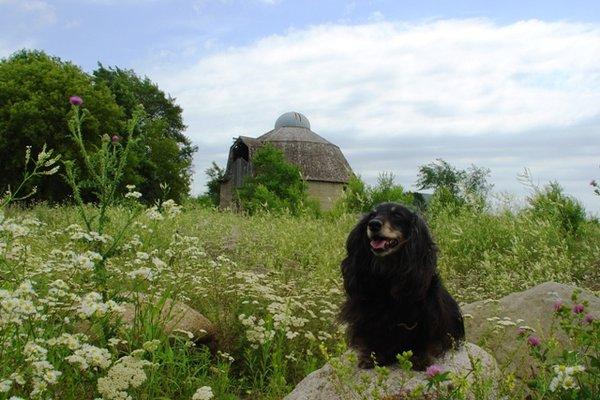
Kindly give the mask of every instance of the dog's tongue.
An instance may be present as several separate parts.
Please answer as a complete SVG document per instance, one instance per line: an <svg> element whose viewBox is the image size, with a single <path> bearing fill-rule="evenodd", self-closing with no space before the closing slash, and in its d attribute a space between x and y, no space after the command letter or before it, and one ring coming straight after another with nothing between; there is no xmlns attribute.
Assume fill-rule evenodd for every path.
<svg viewBox="0 0 600 400"><path fill-rule="evenodd" d="M383 249L385 248L386 240L372 240L370 243L371 247L374 249Z"/></svg>

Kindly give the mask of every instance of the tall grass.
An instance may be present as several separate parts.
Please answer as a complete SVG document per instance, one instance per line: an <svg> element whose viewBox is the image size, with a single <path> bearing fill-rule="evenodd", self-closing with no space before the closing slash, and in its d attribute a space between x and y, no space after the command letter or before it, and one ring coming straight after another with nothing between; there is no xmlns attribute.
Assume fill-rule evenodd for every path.
<svg viewBox="0 0 600 400"><path fill-rule="evenodd" d="M111 327L103 337L86 339L97 347L111 349L112 361L143 347L146 342L157 339L162 344L147 360L155 365L138 391L141 397L150 398L156 393L167 393L176 398L190 397L199 385L211 385L218 398L243 397L262 399L279 399L304 376L325 362L324 354L334 355L344 351L342 331L335 318L342 294L339 264L344 254L344 239L358 217L350 214L333 220L264 213L251 217L196 207L189 203L182 213L157 219L141 216L106 267L110 276L108 299L122 300L121 293L138 292L159 297L176 297L204 314L218 326L219 349L230 355L213 358L204 350L192 349L186 341L169 341L151 319L141 320L138 327ZM440 249L439 269L454 296L463 301L493 298L549 280L572 283L594 290L599 289L600 228L596 222L584 221L577 236L570 235L558 224L527 212L494 214L462 208L429 216L428 220ZM67 284L73 304L80 304L84 295L95 289L82 260L90 257L88 240L80 237L84 227L78 225L78 210L72 207L55 207L42 204L29 209L12 208L5 210L1 273L3 289L14 290L25 280L33 282L37 300L48 299L58 278ZM93 397L95 380L106 374L102 369L81 381L65 372L74 369L63 359L69 352L62 351L53 359L69 385L69 394L55 391L62 398ZM32 328L42 328L44 341L64 333L75 334L77 317L72 305L60 310L45 309L62 317L32 322ZM19 354L22 350L8 331L3 331L4 358L12 361L0 365L0 377L7 378L15 372L15 365L28 363ZM106 236L117 235L119 226L110 222L123 220L130 212L122 207L112 207L107 214ZM29 231L23 235L10 234L9 223L25 226ZM129 341L125 348L112 348L109 341L115 338ZM94 324L106 323L106 316L93 315L89 318ZM32 388L26 384L13 386L23 395ZM71 324L62 324L63 318L71 318Z"/></svg>

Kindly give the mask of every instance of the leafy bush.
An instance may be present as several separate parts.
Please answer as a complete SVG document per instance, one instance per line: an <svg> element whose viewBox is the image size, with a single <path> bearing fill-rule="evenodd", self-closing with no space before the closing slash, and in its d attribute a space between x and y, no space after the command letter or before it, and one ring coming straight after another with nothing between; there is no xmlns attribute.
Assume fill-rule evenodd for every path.
<svg viewBox="0 0 600 400"><path fill-rule="evenodd" d="M256 151L252 159L253 175L246 178L243 185L237 192L243 210L251 214L261 210L266 210L276 212L288 211L296 215L308 208L316 211L318 207L315 201L309 200L307 196L307 184L302 178L301 173L298 167L286 161L283 152L270 144L266 144Z"/></svg>
<svg viewBox="0 0 600 400"><path fill-rule="evenodd" d="M396 202L408 205L414 204L414 199L411 193L405 192L402 186L394 183L395 178L393 174L388 172L380 173L377 180L377 185L371 186L364 183L359 176L352 176L345 190L344 196L339 200L332 211L332 214L336 215L340 213L355 212L365 212L370 210L380 203L389 202Z"/></svg>
<svg viewBox="0 0 600 400"><path fill-rule="evenodd" d="M208 179L206 184L207 192L197 197L196 202L202 206L207 207L218 207L220 203L220 187L225 174L225 170L218 165L213 161L211 166L204 171Z"/></svg>
<svg viewBox="0 0 600 400"><path fill-rule="evenodd" d="M565 232L574 234L579 231L586 217L585 209L580 202L575 199L564 194L563 188L556 182L552 182L545 186L543 190L536 189L534 195L528 199L532 215L536 218L550 221L559 225Z"/></svg>
<svg viewBox="0 0 600 400"><path fill-rule="evenodd" d="M434 208L445 207L453 207L465 205L474 206L481 209L485 206L486 197L493 186L486 181L491 171L489 169L480 167L473 165L467 170L460 170L441 159L437 159L436 161L419 167L417 185L419 189L434 189Z"/></svg>

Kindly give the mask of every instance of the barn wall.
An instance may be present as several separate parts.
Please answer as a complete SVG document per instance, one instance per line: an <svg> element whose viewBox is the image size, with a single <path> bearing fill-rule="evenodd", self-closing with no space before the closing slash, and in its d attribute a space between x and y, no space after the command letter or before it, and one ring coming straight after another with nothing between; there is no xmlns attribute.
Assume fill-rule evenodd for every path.
<svg viewBox="0 0 600 400"><path fill-rule="evenodd" d="M232 191L233 193L232 186L232 181L230 180L226 182L225 182L220 185L220 205L219 203L220 208L226 208L231 206L232 196Z"/></svg>
<svg viewBox="0 0 600 400"><path fill-rule="evenodd" d="M309 196L319 201L322 210L326 211L331 209L335 203L343 194L344 190L344 184L340 183L325 182L319 181L308 181L308 188Z"/></svg>

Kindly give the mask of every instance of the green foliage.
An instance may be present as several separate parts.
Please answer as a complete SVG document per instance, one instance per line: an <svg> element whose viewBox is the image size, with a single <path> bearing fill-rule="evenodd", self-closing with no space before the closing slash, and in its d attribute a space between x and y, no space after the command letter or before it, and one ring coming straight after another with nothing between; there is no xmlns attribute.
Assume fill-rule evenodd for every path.
<svg viewBox="0 0 600 400"><path fill-rule="evenodd" d="M108 210L122 200L118 193L118 189L122 182L131 150L140 138L134 137L135 129L140 118L141 112L135 110L131 119L127 124L127 136L114 140L105 135L100 146L94 152L88 149L82 134L82 126L86 119L90 118L90 112L86 109L80 110L79 105L73 105L72 115L68 123L72 139L76 144L79 151L79 155L83 160L85 174L81 174L80 170L73 160L63 160L66 174L65 179L72 189L74 199L81 217L89 234L103 236L106 226L110 222ZM93 266L93 278L96 284L96 289L106 298L107 290L108 274L106 268L106 262L112 256L127 230L142 210L135 201L128 209L128 216L124 219L118 235L110 240L98 243L94 247L94 251L100 256ZM98 200L98 206L86 207L82 194L83 187L91 192ZM130 197L130 192L125 197ZM137 194L132 197L137 199Z"/></svg>
<svg viewBox="0 0 600 400"><path fill-rule="evenodd" d="M82 128L82 137L89 146L100 147L102 135L119 135L126 129L127 119L131 118L137 106L142 105L146 114L136 128L136 135L144 136L144 140L131 149L127 166L122 183L136 184L147 202L159 199L161 183L168 183L171 189L171 196L177 199L184 197L189 192L191 160L195 148L183 134L185 127L182 122L180 107L148 79L142 79L129 70L105 68L101 64L92 77L73 64L39 51L29 51L23 50L0 62L0 184L0 188L13 187L20 181L13 171L22 170L25 150L29 145L32 152L39 153L45 144L67 159L72 159L79 168L84 167L76 144L68 138L68 127L64 117L71 110L68 100L71 95L79 95L84 101L82 108L90 112ZM29 191L37 184L37 199L59 202L69 199L70 188L58 175L38 182L36 179L29 180L23 189ZM99 200L83 186L81 195L86 201ZM123 184L117 189L121 193L125 193Z"/></svg>
<svg viewBox="0 0 600 400"><path fill-rule="evenodd" d="M388 202L395 202L402 203L407 205L412 204L413 200L412 195L404 191L403 187L394 183L395 177L391 172L382 172L377 179L377 185L368 189L368 198L370 199L371 207L372 208L381 203Z"/></svg>
<svg viewBox="0 0 600 400"><path fill-rule="evenodd" d="M308 208L316 209L315 203L310 201L307 196L307 186L298 167L286 161L283 152L272 145L267 144L256 151L252 159L253 171L253 176L247 177L242 187L237 190L240 202L243 209L252 215L261 209L276 212L288 211L296 215Z"/></svg>
<svg viewBox="0 0 600 400"><path fill-rule="evenodd" d="M204 171L208 179L206 184L207 190L206 194L204 195L209 204L213 206L219 206L220 200L220 186L225 175L225 170L218 165L213 161L211 166Z"/></svg>
<svg viewBox="0 0 600 400"><path fill-rule="evenodd" d="M564 194L563 188L556 182L551 182L541 190L536 188L533 196L528 199L531 213L535 218L542 219L558 224L566 233L577 233L580 229L584 222L586 217L585 210L581 203L575 199Z"/></svg>
<svg viewBox="0 0 600 400"><path fill-rule="evenodd" d="M113 94L117 103L123 110L126 117L130 119L141 104L145 113L145 118L136 126L137 134L145 138L132 152L132 163L126 174L130 177L127 182L137 185L145 200L151 202L160 198L160 183L168 183L170 188L170 196L179 202L188 194L191 176L192 155L197 149L184 134L185 126L182 119L182 108L176 104L174 99L164 93L150 79L138 77L134 71L108 67L99 64L98 69L93 72L95 82L107 86Z"/></svg>
<svg viewBox="0 0 600 400"><path fill-rule="evenodd" d="M420 189L433 189L436 196L434 196L436 207L444 207L448 206L453 207L463 205L472 205L482 209L485 204L485 200L492 187L487 181L490 171L489 169L480 167L473 165L466 170L460 170L450 164L442 159L437 159L436 161L419 167L417 186Z"/></svg>
<svg viewBox="0 0 600 400"><path fill-rule="evenodd" d="M395 202L402 203L406 205L414 205L415 201L413 195L404 191L403 187L394 183L395 178L393 174L389 172L384 172L378 175L377 185L373 186L365 184L359 176L352 176L345 190L344 196L340 200L335 206L331 213L336 214L347 212L365 212L370 210L379 204L385 202Z"/></svg>
<svg viewBox="0 0 600 400"><path fill-rule="evenodd" d="M585 310L590 304L579 302L578 297L579 293L575 291L572 296L570 305L558 301L554 306L556 318L560 327L562 337L568 337L568 341L559 341L552 337L547 340L542 340L536 336L521 332L521 337L528 345L530 354L535 362L527 382L530 392L528 398L535 399L595 399L600 398L600 321Z"/></svg>
<svg viewBox="0 0 600 400"><path fill-rule="evenodd" d="M120 132L123 125L123 113L105 84L94 84L92 78L75 65L47 55L43 52L23 50L0 62L0 160L0 188L15 187L21 178L14 172L23 170L26 148L30 147L32 153L39 153L45 144L66 159L77 159L77 147L67 136L68 128L65 116L70 110L69 97L76 94L85 99L85 108L91 112L82 131L85 141L93 145L99 145L101 135L107 133L111 134ZM28 191L37 184L37 198L52 201L61 201L67 198L70 192L68 185L59 176L55 175L39 181L35 180L28 181L24 189Z"/></svg>

